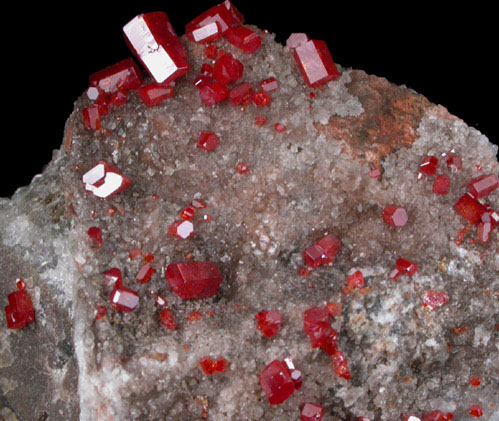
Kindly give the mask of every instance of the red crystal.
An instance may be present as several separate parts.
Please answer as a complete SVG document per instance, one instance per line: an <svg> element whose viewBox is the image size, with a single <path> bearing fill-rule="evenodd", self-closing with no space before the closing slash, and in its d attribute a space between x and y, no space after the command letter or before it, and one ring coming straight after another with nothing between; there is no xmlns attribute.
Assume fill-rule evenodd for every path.
<svg viewBox="0 0 499 421"><path fill-rule="evenodd" d="M309 87L315 87L323 84L338 78L340 75L337 69L325 42L317 40L310 40L296 47L294 51L294 58L304 79Z"/></svg>
<svg viewBox="0 0 499 421"><path fill-rule="evenodd" d="M139 68L132 58L128 58L91 75L89 79L91 87L97 87L102 92L113 94L121 89L126 90L132 90L138 88L142 83L142 75Z"/></svg>
<svg viewBox="0 0 499 421"><path fill-rule="evenodd" d="M331 318L332 317L337 317L341 315L342 313L342 305L341 303L337 303L327 302L325 306L325 308L328 312Z"/></svg>
<svg viewBox="0 0 499 421"><path fill-rule="evenodd" d="M238 26L230 29L226 32L224 36L226 40L237 48L250 55L261 47L262 40L260 36L250 29L246 27L242 26Z"/></svg>
<svg viewBox="0 0 499 421"><path fill-rule="evenodd" d="M399 227L405 226L408 220L408 216L406 211L404 208L396 206L386 206L383 211L382 215L384 222L392 226Z"/></svg>
<svg viewBox="0 0 499 421"><path fill-rule="evenodd" d="M426 156L420 165L419 170L420 172L429 176L434 176L436 173L438 165L439 160L436 157L432 156Z"/></svg>
<svg viewBox="0 0 499 421"><path fill-rule="evenodd" d="M197 147L206 151L213 151L218 146L219 140L218 136L215 133L211 132L201 132L197 140Z"/></svg>
<svg viewBox="0 0 499 421"><path fill-rule="evenodd" d="M214 44L210 45L207 45L205 48L205 56L207 59L211 59L213 60L217 58L218 56L218 47Z"/></svg>
<svg viewBox="0 0 499 421"><path fill-rule="evenodd" d="M185 32L189 38L194 38L194 35L188 36L197 30L202 30L211 24L216 23L219 30L219 36L226 33L229 28L235 27L244 23L244 18L236 8L232 5L230 1L226 1L207 10L186 25ZM211 32L206 29L199 34L208 33ZM200 36L201 40L204 37Z"/></svg>
<svg viewBox="0 0 499 421"><path fill-rule="evenodd" d="M370 177L373 178L379 178L381 175L381 170L379 168L375 168L370 171Z"/></svg>
<svg viewBox="0 0 499 421"><path fill-rule="evenodd" d="M201 67L201 71L200 74L204 76L211 77L213 77L213 66L207 63L203 63Z"/></svg>
<svg viewBox="0 0 499 421"><path fill-rule="evenodd" d="M136 280L140 283L143 284L147 283L155 272L155 269L150 266L149 264L145 264L139 271L136 276Z"/></svg>
<svg viewBox="0 0 499 421"><path fill-rule="evenodd" d="M193 30L185 33L188 39L194 42L202 43L206 43L218 40L222 35L221 25L217 21L213 21L205 24L196 28L192 29Z"/></svg>
<svg viewBox="0 0 499 421"><path fill-rule="evenodd" d="M212 77L203 75L199 75L194 79L193 84L196 88L200 90L205 87L212 81Z"/></svg>
<svg viewBox="0 0 499 421"><path fill-rule="evenodd" d="M295 390L294 384L288 368L284 362L278 360L274 360L261 371L259 375L259 382L270 404L273 405L281 404L293 394Z"/></svg>
<svg viewBox="0 0 499 421"><path fill-rule="evenodd" d="M200 365L203 372L207 375L213 375L215 371L215 365L211 358L209 357L205 357L200 360Z"/></svg>
<svg viewBox="0 0 499 421"><path fill-rule="evenodd" d="M304 33L292 33L289 37L286 42L286 46L291 49L293 49L293 50L309 41L309 40L308 36Z"/></svg>
<svg viewBox="0 0 499 421"><path fill-rule="evenodd" d="M267 119L267 118L263 116L258 115L256 116L255 117L255 125L258 126L262 126L266 123Z"/></svg>
<svg viewBox="0 0 499 421"><path fill-rule="evenodd" d="M325 407L314 403L306 403L302 406L300 417L300 421L321 421L325 411Z"/></svg>
<svg viewBox="0 0 499 421"><path fill-rule="evenodd" d="M482 216L487 210L485 206L483 205L476 199L469 194L464 194L458 201L454 206L454 210L461 216L473 224L477 224L480 220Z"/></svg>
<svg viewBox="0 0 499 421"><path fill-rule="evenodd" d="M180 215L182 219L186 220L190 220L194 217L195 213L195 208L192 206L187 206L181 213Z"/></svg>
<svg viewBox="0 0 499 421"><path fill-rule="evenodd" d="M274 310L268 311L262 310L264 311L259 312L255 317L257 321L257 329L261 331L264 336L268 338L275 336L278 332L282 321L282 317L280 313Z"/></svg>
<svg viewBox="0 0 499 421"><path fill-rule="evenodd" d="M286 126L284 126L284 125L280 123L276 123L274 126L275 131L279 133L281 133L285 131L286 131Z"/></svg>
<svg viewBox="0 0 499 421"><path fill-rule="evenodd" d="M128 313L132 312L138 307L139 301L139 296L137 292L127 288L123 287L114 288L110 296L110 303L112 308L116 310L121 312Z"/></svg>
<svg viewBox="0 0 499 421"><path fill-rule="evenodd" d="M347 380L351 380L351 374L349 369L348 366L346 358L342 352L338 350L331 356L333 363L333 367L335 374Z"/></svg>
<svg viewBox="0 0 499 421"><path fill-rule="evenodd" d="M270 96L265 92L263 91L259 91L261 92L254 93L252 100L254 104L258 107L262 107L270 105L270 104L272 100Z"/></svg>
<svg viewBox="0 0 499 421"><path fill-rule="evenodd" d="M271 77L260 82L260 84L262 91L267 92L267 93L272 92L278 89L279 85L277 80L273 77Z"/></svg>
<svg viewBox="0 0 499 421"><path fill-rule="evenodd" d="M243 64L238 60L233 57L232 54L227 53L221 56L216 62L213 69L213 76L215 80L221 83L226 84L230 84L236 81L242 77L244 68Z"/></svg>
<svg viewBox="0 0 499 421"><path fill-rule="evenodd" d="M399 272L405 273L409 275L410 276L414 276L418 269L418 265L408 260L402 258L398 258L396 262L396 267Z"/></svg>
<svg viewBox="0 0 499 421"><path fill-rule="evenodd" d="M119 107L125 105L127 102L128 91L124 90L125 89L121 89L111 95L111 102L115 107Z"/></svg>
<svg viewBox="0 0 499 421"><path fill-rule="evenodd" d="M360 288L364 287L365 282L364 277L361 271L356 271L351 275L346 278L347 284L350 289L353 289Z"/></svg>
<svg viewBox="0 0 499 421"><path fill-rule="evenodd" d="M82 180L85 185L85 189L92 192L96 196L102 198L107 198L121 192L130 186L131 180L121 174L121 173L115 166L108 164L101 160L96 166L83 175Z"/></svg>
<svg viewBox="0 0 499 421"><path fill-rule="evenodd" d="M181 299L195 299L212 297L217 294L220 284L222 280L222 276L217 266L213 262L206 261L204 262L187 262L168 265L165 275L167 281L172 291L176 293Z"/></svg>
<svg viewBox="0 0 499 421"><path fill-rule="evenodd" d="M26 288L26 284L23 279L19 278L17 279L16 280L16 286L18 290L25 290Z"/></svg>
<svg viewBox="0 0 499 421"><path fill-rule="evenodd" d="M190 67L187 60L187 56L167 16L164 12L153 12L139 15L138 15L123 27L123 31L128 45L133 53L134 53L157 83L167 83L171 82L187 73Z"/></svg>
<svg viewBox="0 0 499 421"><path fill-rule="evenodd" d="M173 237L181 239L186 239L190 237L194 234L194 227L191 221L185 220L174 221L174 223L168 227L168 234Z"/></svg>
<svg viewBox="0 0 499 421"><path fill-rule="evenodd" d="M90 242L91 247L95 248L99 248L102 244L103 242L101 229L97 227L90 227L87 232Z"/></svg>
<svg viewBox="0 0 499 421"><path fill-rule="evenodd" d="M446 195L449 191L451 180L449 176L445 174L443 174L436 177L433 184L433 192L438 195Z"/></svg>
<svg viewBox="0 0 499 421"><path fill-rule="evenodd" d="M99 105L95 104L83 109L82 112L84 122L84 126L86 130L99 130L101 127L101 111Z"/></svg>
<svg viewBox="0 0 499 421"><path fill-rule="evenodd" d="M163 84L159 84L154 82L152 83L141 86L138 90L139 95L143 103L148 106L152 107L160 104L161 102L174 96L174 87Z"/></svg>
<svg viewBox="0 0 499 421"><path fill-rule="evenodd" d="M482 417L483 415L483 411L481 407L477 405L472 405L471 409L469 410L469 414L474 417Z"/></svg>
<svg viewBox="0 0 499 421"><path fill-rule="evenodd" d="M221 358L217 360L215 364L215 371L219 372L223 372L225 371L227 366L227 361L223 358Z"/></svg>
<svg viewBox="0 0 499 421"><path fill-rule="evenodd" d="M5 307L5 311L7 326L10 329L23 329L30 323L35 322L35 313L30 295L28 294L26 290L18 290L13 292L7 296L9 304Z"/></svg>
<svg viewBox="0 0 499 421"><path fill-rule="evenodd" d="M287 368L290 374L295 390L299 390L301 388L302 384L302 374L300 370L296 369L296 368L291 358L285 358L283 361Z"/></svg>
<svg viewBox="0 0 499 421"><path fill-rule="evenodd" d="M245 163L241 162L239 163L238 163L236 167L236 171L240 174L245 174L249 172L249 168L248 167Z"/></svg>
<svg viewBox="0 0 499 421"><path fill-rule="evenodd" d="M177 325L174 319L172 311L169 308L165 308L160 311L159 316L161 325L162 325L168 329L173 330L177 329Z"/></svg>
<svg viewBox="0 0 499 421"><path fill-rule="evenodd" d="M422 419L421 421L448 421L448 420L453 418L452 414L446 414L444 415L441 411L437 410L435 410L423 418ZM449 418L448 415L452 415Z"/></svg>
<svg viewBox="0 0 499 421"><path fill-rule="evenodd" d="M341 249L341 241L333 234L329 234L321 239L316 243L312 246L308 248L304 251L304 258L305 262L309 267L314 268L332 262Z"/></svg>
<svg viewBox="0 0 499 421"><path fill-rule="evenodd" d="M498 188L499 188L499 178L494 174L489 174L487 175L483 175L479 177L472 180L468 185L468 190L473 197L478 199L486 196Z"/></svg>
<svg viewBox="0 0 499 421"><path fill-rule="evenodd" d="M154 262L155 258L155 256L154 255L150 253L146 253L143 258L145 262L150 263Z"/></svg>
<svg viewBox="0 0 499 421"><path fill-rule="evenodd" d="M187 321L191 323L197 321L201 320L202 318L202 314L198 311L194 311L187 317Z"/></svg>
<svg viewBox="0 0 499 421"><path fill-rule="evenodd" d="M318 348L334 342L337 338L337 333L332 328L329 321L330 314L326 309L322 309L318 307L308 309L304 313L304 331L309 337L311 342L312 348Z"/></svg>
<svg viewBox="0 0 499 421"><path fill-rule="evenodd" d="M197 209L203 209L207 207L207 204L203 201L199 199L194 199L191 203L192 206Z"/></svg>
<svg viewBox="0 0 499 421"><path fill-rule="evenodd" d="M245 82L235 87L230 91L229 95L229 99L233 105L237 106L238 105L248 105L252 100L254 92L252 87L249 83Z"/></svg>
<svg viewBox="0 0 499 421"><path fill-rule="evenodd" d="M481 385L481 378L473 376L473 377L470 378L470 384L475 387L477 387Z"/></svg>
<svg viewBox="0 0 499 421"><path fill-rule="evenodd" d="M107 309L104 305L100 305L96 307L96 309L95 320L98 321L106 317L107 315Z"/></svg>
<svg viewBox="0 0 499 421"><path fill-rule="evenodd" d="M452 172L456 172L462 168L462 158L458 156L456 156L450 155L446 161L447 165L447 166Z"/></svg>
<svg viewBox="0 0 499 421"><path fill-rule="evenodd" d="M134 259L141 255L142 254L142 250L140 249L132 249L128 251L128 252L130 259Z"/></svg>
<svg viewBox="0 0 499 421"><path fill-rule="evenodd" d="M116 268L112 268L107 271L103 273L104 279L106 283L107 286L112 286L116 288L122 286L122 273L120 269Z"/></svg>
<svg viewBox="0 0 499 421"><path fill-rule="evenodd" d="M209 106L212 106L226 99L229 94L229 90L226 85L218 82L211 82L204 86L200 90L200 97L203 103Z"/></svg>
<svg viewBox="0 0 499 421"><path fill-rule="evenodd" d="M444 305L449 301L449 295L445 292L440 292L428 290L425 294L422 305L427 309L431 311L436 309Z"/></svg>
<svg viewBox="0 0 499 421"><path fill-rule="evenodd" d="M311 271L307 266L301 266L298 270L298 275L304 277L306 277L310 275Z"/></svg>

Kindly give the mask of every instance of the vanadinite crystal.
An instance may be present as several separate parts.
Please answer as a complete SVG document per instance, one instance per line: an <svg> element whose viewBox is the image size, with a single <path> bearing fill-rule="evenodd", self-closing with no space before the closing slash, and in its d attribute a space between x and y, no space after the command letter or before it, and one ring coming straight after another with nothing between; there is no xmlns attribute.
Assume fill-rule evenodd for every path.
<svg viewBox="0 0 499 421"><path fill-rule="evenodd" d="M141 62L153 78L158 83L167 83L171 82L187 73L190 67L187 60L187 56L167 16L164 12L152 12L137 16L124 26L123 30L127 43L134 54Z"/></svg>
<svg viewBox="0 0 499 421"><path fill-rule="evenodd" d="M213 76L215 80L221 83L226 84L230 84L235 82L242 77L244 68L243 64L238 60L233 57L232 54L227 53L221 56L216 62L213 68Z"/></svg>
<svg viewBox="0 0 499 421"><path fill-rule="evenodd" d="M150 106L155 106L160 104L161 102L174 96L174 87L161 84L155 83L151 83L140 87L138 90L139 95L145 105Z"/></svg>
<svg viewBox="0 0 499 421"><path fill-rule="evenodd" d="M26 290L18 290L11 293L7 296L9 304L5 307L5 311L7 326L10 329L23 329L30 323L35 322L35 311L30 296Z"/></svg>
<svg viewBox="0 0 499 421"><path fill-rule="evenodd" d="M102 232L100 228L96 227L90 227L87 232L90 242L90 246L93 248L98 248L102 245L103 241L102 236Z"/></svg>
<svg viewBox="0 0 499 421"><path fill-rule="evenodd" d="M279 86L278 82L275 78L271 77L260 82L260 84L262 91L267 92L272 92L277 90Z"/></svg>
<svg viewBox="0 0 499 421"><path fill-rule="evenodd" d="M138 307L139 303L139 296L137 292L124 287L114 288L110 296L110 303L112 308L118 311L125 313L129 313L134 311Z"/></svg>
<svg viewBox="0 0 499 421"><path fill-rule="evenodd" d="M162 325L168 329L173 330L177 329L177 325L174 319L172 311L168 308L166 308L161 310L159 316L161 325Z"/></svg>
<svg viewBox="0 0 499 421"><path fill-rule="evenodd" d="M442 174L442 175L437 176L434 181L433 186L432 188L434 193L438 195L444 195L448 194L451 181L450 177L446 174Z"/></svg>
<svg viewBox="0 0 499 421"><path fill-rule="evenodd" d="M192 222L188 220L183 219L175 222L169 226L168 230L168 234L173 237L181 239L186 239L190 237L194 234L194 226Z"/></svg>
<svg viewBox="0 0 499 421"><path fill-rule="evenodd" d="M483 416L483 412L482 408L478 405L472 405L471 409L469 410L469 414L474 417L481 417Z"/></svg>
<svg viewBox="0 0 499 421"><path fill-rule="evenodd" d="M130 186L131 180L121 174L121 172L114 166L102 161L82 176L82 180L85 185L85 189L91 192L96 196L102 198L107 198L121 192Z"/></svg>
<svg viewBox="0 0 499 421"><path fill-rule="evenodd" d="M225 84L217 82L211 82L203 86L200 90L200 97L203 103L209 106L212 106L226 99L229 95L229 90Z"/></svg>
<svg viewBox="0 0 499 421"><path fill-rule="evenodd" d="M317 348L328 345L336 340L338 335L332 328L329 321L329 312L325 309L316 307L308 309L304 313L303 325L304 327L304 332L308 335L311 342L312 348Z"/></svg>
<svg viewBox="0 0 499 421"><path fill-rule="evenodd" d="M399 258L396 262L396 266L397 270L410 276L414 276L418 269L418 265L408 260L401 258Z"/></svg>
<svg viewBox="0 0 499 421"><path fill-rule="evenodd" d="M261 331L264 336L268 338L275 336L278 332L282 321L282 317L280 313L274 310L268 311L262 310L264 311L259 312L255 317L257 321L257 329Z"/></svg>
<svg viewBox="0 0 499 421"><path fill-rule="evenodd" d="M260 48L262 40L260 36L250 29L243 26L238 26L227 31L224 36L227 41L247 54L251 54Z"/></svg>
<svg viewBox="0 0 499 421"><path fill-rule="evenodd" d="M103 276L105 280L107 286L114 286L118 287L122 285L122 273L120 269L116 268L112 268L103 273Z"/></svg>
<svg viewBox="0 0 499 421"><path fill-rule="evenodd" d="M333 60L325 42L317 40L310 40L298 46L294 49L294 58L304 79L309 87L315 87L323 84L338 78L340 75Z"/></svg>
<svg viewBox="0 0 499 421"><path fill-rule="evenodd" d="M99 130L101 127L101 118L102 116L100 107L96 104L83 109L82 112L85 130Z"/></svg>
<svg viewBox="0 0 499 421"><path fill-rule="evenodd" d="M439 161L436 157L432 156L426 156L420 165L419 170L422 173L426 175L431 176L435 175L438 167L438 163Z"/></svg>
<svg viewBox="0 0 499 421"><path fill-rule="evenodd" d="M382 217L385 223L395 227L400 227L405 226L408 220L408 216L406 211L403 207L395 206L386 206L382 213Z"/></svg>
<svg viewBox="0 0 499 421"><path fill-rule="evenodd" d="M197 140L197 147L206 151L214 151L217 146L219 142L219 138L218 137L215 133L211 132L201 132Z"/></svg>
<svg viewBox="0 0 499 421"><path fill-rule="evenodd" d="M300 46L304 44L309 40L308 36L304 33L292 33L289 37L286 42L286 46L291 49L295 49Z"/></svg>
<svg viewBox="0 0 499 421"><path fill-rule="evenodd" d="M468 185L468 190L473 197L478 199L486 196L495 190L499 187L499 178L494 174L489 174L487 175L483 175L479 177L472 180Z"/></svg>
<svg viewBox="0 0 499 421"><path fill-rule="evenodd" d="M150 266L149 264L145 264L139 271L136 276L136 280L140 283L144 284L147 283L155 272L155 269Z"/></svg>
<svg viewBox="0 0 499 421"><path fill-rule="evenodd" d="M332 262L341 249L341 241L333 234L329 234L321 239L316 243L310 247L305 250L303 254L305 262L309 267L314 268Z"/></svg>
<svg viewBox="0 0 499 421"><path fill-rule="evenodd" d="M325 411L325 407L314 403L305 403L302 408L300 416L300 421L321 421Z"/></svg>
<svg viewBox="0 0 499 421"><path fill-rule="evenodd" d="M473 197L469 194L464 194L458 201L454 206L454 210L461 216L473 224L477 224L480 220L482 216L486 211L486 207Z"/></svg>
<svg viewBox="0 0 499 421"><path fill-rule="evenodd" d="M259 382L270 404L273 405L281 404L291 396L295 392L295 387L288 368L284 362L278 360L274 360L261 371L259 375Z"/></svg>
<svg viewBox="0 0 499 421"><path fill-rule="evenodd" d="M222 280L222 276L217 266L213 262L206 261L204 262L187 262L168 265L165 275L167 281L172 291L176 293L181 299L194 299L207 298L216 295L220 286Z"/></svg>
<svg viewBox="0 0 499 421"><path fill-rule="evenodd" d="M97 321L101 320L106 317L108 312L106 307L102 305L100 305L96 307L95 320Z"/></svg>
<svg viewBox="0 0 499 421"><path fill-rule="evenodd" d="M449 295L445 292L432 291L430 290L425 293L423 300L423 305L426 309L430 310L434 310L444 305L449 301Z"/></svg>
<svg viewBox="0 0 499 421"><path fill-rule="evenodd" d="M229 94L229 98L230 102L234 105L247 105L251 103L254 92L252 86L248 83L245 82L231 89Z"/></svg>
<svg viewBox="0 0 499 421"><path fill-rule="evenodd" d="M107 93L114 93L120 90L130 90L137 89L142 83L142 75L139 68L132 58L128 58L93 74L89 77L91 87L96 87L101 91Z"/></svg>

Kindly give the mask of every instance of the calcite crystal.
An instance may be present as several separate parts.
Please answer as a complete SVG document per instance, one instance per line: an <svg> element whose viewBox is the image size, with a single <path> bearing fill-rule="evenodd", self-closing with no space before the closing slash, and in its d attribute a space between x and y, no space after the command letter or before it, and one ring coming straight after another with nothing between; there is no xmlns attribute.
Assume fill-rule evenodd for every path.
<svg viewBox="0 0 499 421"><path fill-rule="evenodd" d="M415 92L366 73L334 64L324 43L295 33L285 47L275 42L272 34L247 24L239 30L244 19L228 0L188 23L188 35L177 39L165 14L140 15L124 27L133 51L154 78L132 85L142 78L132 61L96 74L67 121L63 144L43 173L8 199L0 199L0 282L7 319L0 330L0 415L20 420L216 420L289 420L298 419L394 421L401 420L499 419L499 252L497 212L499 205L497 149L485 136ZM97 248L88 236L91 227L101 230ZM198 143L200 133L216 134L216 145L211 136ZM22 279L25 285L16 292L16 279Z"/></svg>

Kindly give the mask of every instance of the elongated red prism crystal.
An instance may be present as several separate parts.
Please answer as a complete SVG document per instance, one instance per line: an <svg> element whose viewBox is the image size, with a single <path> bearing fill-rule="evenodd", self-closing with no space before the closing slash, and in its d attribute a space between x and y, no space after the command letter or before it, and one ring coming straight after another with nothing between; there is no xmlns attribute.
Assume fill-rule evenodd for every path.
<svg viewBox="0 0 499 421"><path fill-rule="evenodd" d="M190 66L187 60L187 56L167 16L164 12L152 12L138 15L123 27L123 31L128 45L133 53L141 62L149 73L157 83L169 83L182 76L189 71Z"/></svg>
<svg viewBox="0 0 499 421"><path fill-rule="evenodd" d="M155 269L150 266L149 264L145 264L139 271L136 276L136 280L142 284L143 284L147 283L155 272Z"/></svg>
<svg viewBox="0 0 499 421"><path fill-rule="evenodd" d="M159 316L161 325L162 325L168 329L173 330L177 329L177 325L174 319L172 311L168 308L166 308L161 310Z"/></svg>
<svg viewBox="0 0 499 421"><path fill-rule="evenodd" d="M18 290L13 292L7 296L9 304L5 307L5 311L7 326L10 329L23 329L30 323L35 322L35 311L30 296L26 290Z"/></svg>
<svg viewBox="0 0 499 421"><path fill-rule="evenodd" d="M273 77L271 77L260 82L260 84L262 91L267 92L267 93L272 92L278 89L279 85L277 80Z"/></svg>
<svg viewBox="0 0 499 421"><path fill-rule="evenodd" d="M206 261L204 262L187 262L175 264L169 264L165 273L165 277L171 290L177 294L181 299L194 299L207 298L216 295L220 286L222 280L222 276L217 266L213 262Z"/></svg>
<svg viewBox="0 0 499 421"><path fill-rule="evenodd" d="M203 43L207 43L212 42L218 40L222 36L222 32L220 22L212 21L205 24L196 28L192 29L193 30L185 33L188 39L194 42Z"/></svg>
<svg viewBox="0 0 499 421"><path fill-rule="evenodd" d="M309 87L315 87L326 83L332 80L337 79L340 75L333 60L325 42L318 40L310 40L298 46L294 50L294 58L305 81Z"/></svg>
<svg viewBox="0 0 499 421"><path fill-rule="evenodd" d="M107 198L121 192L130 186L131 180L124 176L114 165L108 164L104 161L101 161L82 176L82 180L85 185L85 189L91 192L96 196L100 198Z"/></svg>
<svg viewBox="0 0 499 421"><path fill-rule="evenodd" d="M141 86L138 90L139 95L144 104L151 107L154 106L159 105L161 102L174 96L174 87L163 84L159 84L154 82L152 83Z"/></svg>
<svg viewBox="0 0 499 421"><path fill-rule="evenodd" d="M85 130L99 130L101 127L101 119L102 115L101 113L102 109L98 104L94 104L90 106L83 109L82 112Z"/></svg>
<svg viewBox="0 0 499 421"><path fill-rule="evenodd" d="M325 411L325 407L314 403L306 403L302 406L300 417L300 421L321 421L323 417Z"/></svg>
<svg viewBox="0 0 499 421"><path fill-rule="evenodd" d="M288 368L284 362L278 360L274 360L261 371L259 375L259 382L268 400L271 405L277 405L282 403L294 394L295 387Z"/></svg>
<svg viewBox="0 0 499 421"><path fill-rule="evenodd" d="M487 174L474 179L468 184L468 190L473 197L478 199L486 196L498 188L499 188L499 177L494 174Z"/></svg>
<svg viewBox="0 0 499 421"><path fill-rule="evenodd" d="M111 293L110 298L110 303L112 308L116 310L124 313L128 313L132 312L138 308L139 302L139 296L137 292L127 288L123 287L113 289Z"/></svg>
<svg viewBox="0 0 499 421"><path fill-rule="evenodd" d="M230 29L226 32L224 36L226 40L237 48L250 55L261 47L262 40L260 36L249 28L243 26L239 26Z"/></svg>
<svg viewBox="0 0 499 421"><path fill-rule="evenodd" d="M469 221L470 223L475 224L479 223L482 216L486 211L486 207L479 202L479 201L469 194L464 194L458 201L454 206L454 210L462 217Z"/></svg>
<svg viewBox="0 0 499 421"><path fill-rule="evenodd" d="M89 78L91 87L97 87L100 91L111 94L116 92L119 90L130 90L137 89L142 83L142 75L140 69L132 58L128 58L93 74Z"/></svg>
<svg viewBox="0 0 499 421"><path fill-rule="evenodd" d="M332 262L341 249L341 241L333 234L329 234L321 239L316 243L312 246L306 249L303 254L305 262L309 267L314 268Z"/></svg>

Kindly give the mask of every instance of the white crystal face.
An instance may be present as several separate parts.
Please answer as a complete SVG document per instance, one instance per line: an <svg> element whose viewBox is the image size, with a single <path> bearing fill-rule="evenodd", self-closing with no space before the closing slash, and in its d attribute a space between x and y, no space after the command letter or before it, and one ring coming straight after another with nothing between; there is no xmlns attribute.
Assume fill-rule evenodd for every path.
<svg viewBox="0 0 499 421"><path fill-rule="evenodd" d="M121 175L111 172L106 173L106 174L104 183L100 186L96 188L97 187L87 185L86 188L91 191L98 197L105 198L116 192L122 185L123 181L123 177Z"/></svg>
<svg viewBox="0 0 499 421"><path fill-rule="evenodd" d="M193 225L190 221L186 221L182 223L177 227L177 235L184 239L188 238L192 233L194 229Z"/></svg>
<svg viewBox="0 0 499 421"><path fill-rule="evenodd" d="M105 167L103 164L99 164L93 168L83 175L82 180L85 184L93 185L95 184L105 176ZM89 189L87 188L87 190L91 190Z"/></svg>
<svg viewBox="0 0 499 421"><path fill-rule="evenodd" d="M216 22L213 22L209 24L197 29L192 32L192 35L195 41L198 42L202 41L210 37L210 36L217 35L219 32L218 26Z"/></svg>

